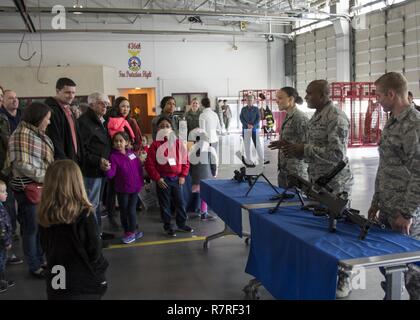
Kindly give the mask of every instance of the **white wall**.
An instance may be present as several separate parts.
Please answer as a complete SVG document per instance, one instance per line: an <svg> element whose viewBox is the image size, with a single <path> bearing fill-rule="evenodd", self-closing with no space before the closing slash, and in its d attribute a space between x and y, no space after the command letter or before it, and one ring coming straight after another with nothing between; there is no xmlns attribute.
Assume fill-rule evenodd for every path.
<svg viewBox="0 0 420 320"><path fill-rule="evenodd" d="M74 80L77 85L77 95L88 95L93 92L104 92L108 94L114 94L115 90L109 90L104 79L110 68L99 66L70 66L68 67L43 67L39 69L35 67L0 67L0 84L5 89L12 89L17 92L18 97L43 97L55 95L55 85L58 78L64 77L68 77ZM115 74L115 70L112 72Z"/></svg>
<svg viewBox="0 0 420 320"><path fill-rule="evenodd" d="M110 67L104 72L104 89L107 94L118 94L118 89L140 87L157 87L158 100L165 95L177 92L208 92L211 99L220 96L235 96L242 89L269 89L281 87L284 83L283 60L283 43L279 39L272 43L269 50L266 40L257 38L236 38L235 43L239 50L232 50L233 36L162 36L95 34L70 34L43 34L43 66L92 66L97 65ZM0 34L0 67L38 67L40 53L40 43L38 34L27 36L22 47L22 55L26 57L33 51L38 52L30 62L19 60L18 51L21 34ZM142 47L138 56L142 62L141 70L152 71L152 78L118 78L118 71L128 71L127 62L130 56L127 47L129 42L140 42ZM0 74L0 84L6 80L9 74ZM53 88L54 84L49 83L48 87ZM29 95L25 91L22 96ZM81 77L85 76L82 69ZM269 65L271 72L267 72Z"/></svg>

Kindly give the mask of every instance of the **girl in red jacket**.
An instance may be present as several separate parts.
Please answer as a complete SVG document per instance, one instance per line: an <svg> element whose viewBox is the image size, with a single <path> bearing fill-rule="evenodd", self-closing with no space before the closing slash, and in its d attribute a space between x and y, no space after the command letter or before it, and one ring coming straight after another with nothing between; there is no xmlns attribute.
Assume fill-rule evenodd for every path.
<svg viewBox="0 0 420 320"><path fill-rule="evenodd" d="M168 117L162 116L157 123L158 132L156 140L151 145L149 149L145 164L146 170L151 179L157 183L157 194L165 233L170 236L176 236L176 231L187 232L193 232L193 229L186 224L187 217L182 189L184 187L185 179L189 171L189 164L187 151L185 147L179 139L177 139L172 127L172 122ZM176 229L171 223L171 202L175 210L176 224Z"/></svg>

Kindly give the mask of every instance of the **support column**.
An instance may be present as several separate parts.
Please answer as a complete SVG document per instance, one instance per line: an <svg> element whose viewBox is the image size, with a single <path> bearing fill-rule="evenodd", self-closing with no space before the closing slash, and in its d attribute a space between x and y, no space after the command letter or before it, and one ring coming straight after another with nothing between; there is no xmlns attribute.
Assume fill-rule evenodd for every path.
<svg viewBox="0 0 420 320"><path fill-rule="evenodd" d="M336 80L340 82L347 82L351 81L351 68L350 45L350 35L351 29L350 22L344 18L341 18L334 21L333 24L336 36ZM349 14L349 0L341 0L335 4L337 14Z"/></svg>

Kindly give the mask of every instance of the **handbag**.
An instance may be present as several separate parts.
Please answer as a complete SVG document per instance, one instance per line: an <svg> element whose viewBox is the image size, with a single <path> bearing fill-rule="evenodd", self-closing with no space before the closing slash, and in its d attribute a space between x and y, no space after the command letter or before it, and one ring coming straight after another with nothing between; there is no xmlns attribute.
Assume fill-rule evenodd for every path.
<svg viewBox="0 0 420 320"><path fill-rule="evenodd" d="M25 195L29 202L30 202L35 205L39 204L41 200L42 190L42 184L34 182L28 183L30 184L25 185L24 190Z"/></svg>

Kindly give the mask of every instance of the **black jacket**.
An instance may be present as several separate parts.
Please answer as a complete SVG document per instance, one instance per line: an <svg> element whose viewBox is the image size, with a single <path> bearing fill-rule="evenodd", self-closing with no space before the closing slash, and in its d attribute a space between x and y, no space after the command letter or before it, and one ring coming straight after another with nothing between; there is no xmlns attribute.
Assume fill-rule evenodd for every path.
<svg viewBox="0 0 420 320"><path fill-rule="evenodd" d="M89 216L83 211L73 224L65 224L53 225L47 228L40 226L39 229L41 244L46 256L47 262L46 276L48 298L51 299L84 294L97 294L102 295L106 292L105 273L108 266L107 260L103 257L99 235L96 221L93 212ZM62 289L53 288L52 285L54 277L59 275L62 271L52 273L52 268L59 265L63 266L65 271L66 287Z"/></svg>
<svg viewBox="0 0 420 320"><path fill-rule="evenodd" d="M108 159L111 151L111 141L108 134L106 121L102 124L98 117L90 107L78 120L83 149L83 161L81 166L82 172L85 177L98 178L105 176L105 173L100 168L100 158Z"/></svg>
<svg viewBox="0 0 420 320"><path fill-rule="evenodd" d="M76 133L78 154L75 152L72 139L71 129L64 112L55 98L50 97L45 100L45 103L52 109L50 122L46 132L52 141L54 145L55 160L64 159L70 159L81 165L83 158L83 150L82 150L80 133L76 119L73 117Z"/></svg>

